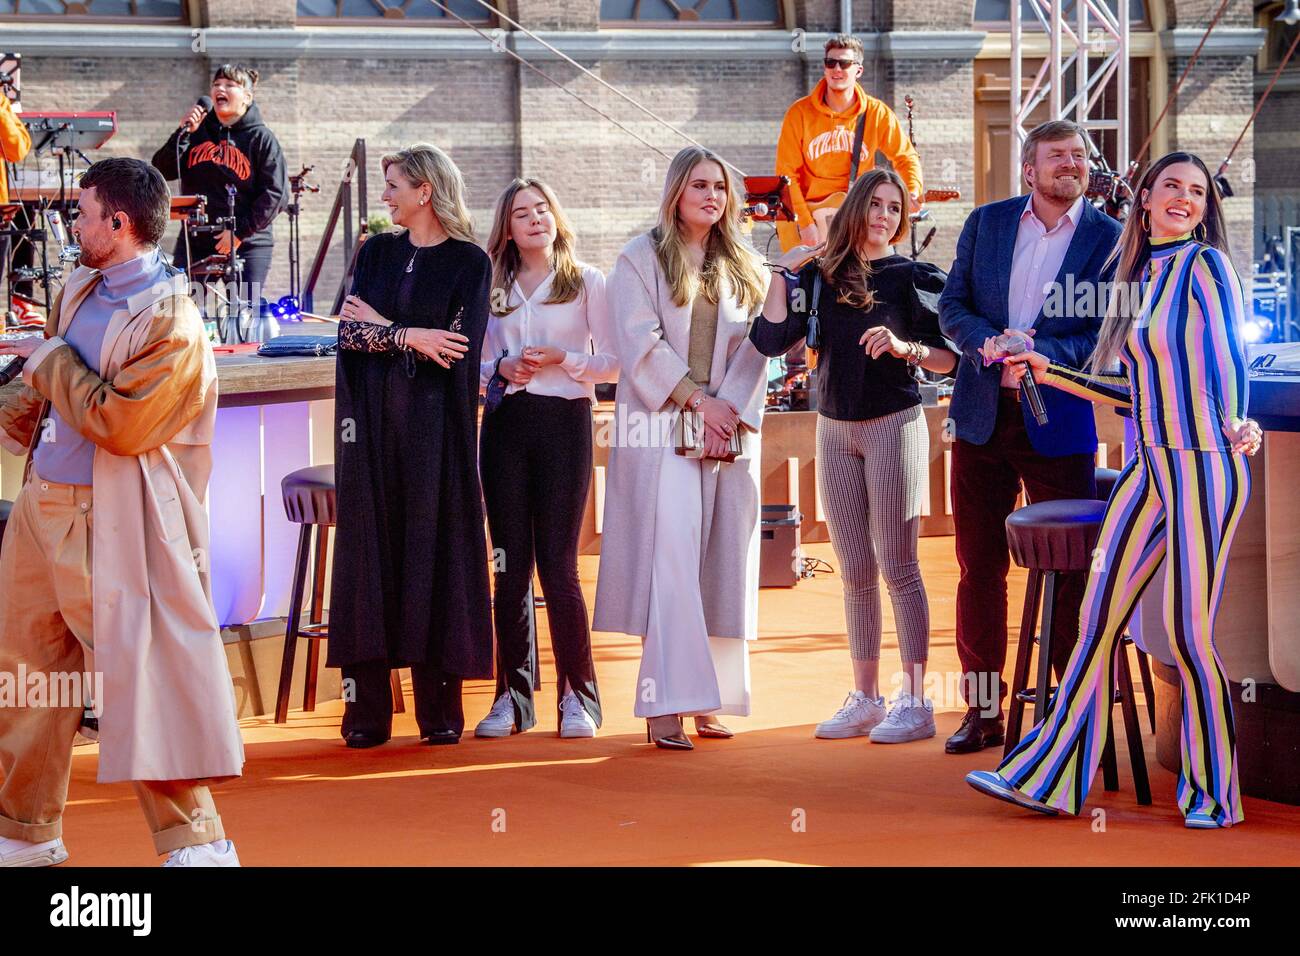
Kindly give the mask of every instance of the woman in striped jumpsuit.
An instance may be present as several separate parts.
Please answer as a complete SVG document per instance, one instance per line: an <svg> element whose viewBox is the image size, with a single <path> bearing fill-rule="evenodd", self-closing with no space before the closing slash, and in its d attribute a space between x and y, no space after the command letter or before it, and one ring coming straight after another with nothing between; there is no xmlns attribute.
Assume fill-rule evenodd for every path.
<svg viewBox="0 0 1300 956"><path fill-rule="evenodd" d="M1164 618L1183 686L1181 762L1177 799L1188 828L1228 827L1243 820L1235 760L1235 732L1229 685L1213 643L1212 626L1221 600L1229 548L1249 495L1249 470L1240 453L1254 454L1263 438L1257 424L1246 419L1247 373L1241 327L1244 307L1241 285L1228 257L1221 206L1203 161L1187 153L1172 153L1151 165L1138 189L1140 208L1127 220L1118 251L1117 284L1088 373L1058 366L1035 352L1013 359L1038 381L1096 401L1132 408L1138 444L1112 493L1099 531L1097 558L1082 605L1080 638L1043 722L1030 731L996 771L970 773L966 781L983 793L1045 813L1080 812L1103 750L1112 709L1116 642L1163 558L1167 563ZM1125 375L1095 374L1119 356Z"/></svg>

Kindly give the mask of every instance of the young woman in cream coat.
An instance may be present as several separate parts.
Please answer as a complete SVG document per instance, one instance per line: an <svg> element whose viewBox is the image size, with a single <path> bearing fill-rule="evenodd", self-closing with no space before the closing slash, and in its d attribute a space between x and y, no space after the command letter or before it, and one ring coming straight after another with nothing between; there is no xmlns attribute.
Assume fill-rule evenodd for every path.
<svg viewBox="0 0 1300 956"><path fill-rule="evenodd" d="M749 714L749 675L746 641L756 639L759 523L759 431L765 391L766 360L747 339L750 322L764 299L767 278L739 234L739 198L723 161L709 150L688 146L670 164L657 227L626 244L606 284L611 319L621 370L610 456L594 629L642 636L643 650L634 713L649 720L649 736L664 749L693 749L683 730L682 716L693 716L699 736L725 738L733 734L711 714ZM686 407L700 413L706 430L704 459L676 455L677 421ZM744 452L732 462L722 461L729 437L740 431Z"/></svg>

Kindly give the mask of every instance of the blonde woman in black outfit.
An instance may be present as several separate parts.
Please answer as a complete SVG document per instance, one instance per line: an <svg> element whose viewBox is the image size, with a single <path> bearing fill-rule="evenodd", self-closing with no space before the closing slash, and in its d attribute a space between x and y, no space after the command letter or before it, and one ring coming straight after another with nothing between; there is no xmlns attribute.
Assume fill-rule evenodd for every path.
<svg viewBox="0 0 1300 956"><path fill-rule="evenodd" d="M391 667L411 667L418 733L429 744L456 744L463 729L462 679L492 677L491 615L483 515L478 479L477 428L480 351L488 319L491 262L474 240L460 172L442 149L417 143L382 159L386 186L383 197L402 232L374 235L360 249L351 295L344 302L340 324L336 400L337 527L327 664L340 667L355 691L346 706L341 730L348 746L361 749L386 742L392 729Z"/></svg>
<svg viewBox="0 0 1300 956"><path fill-rule="evenodd" d="M751 330L751 340L764 355L779 356L809 335L811 311L816 297L818 352L817 478L832 543L842 568L845 608L856 687L837 714L817 726L817 737L840 738L869 735L874 742L899 743L934 736L933 709L922 690L929 640L928 605L917 558L917 539L928 458L928 431L914 372L916 365L943 374L955 368L957 357L938 329L937 305L946 275L936 267L893 254L891 247L907 235L907 195L899 176L890 170L874 170L856 181L831 225L825 246L796 248L771 265L786 281L772 281L762 314ZM892 601L903 666L900 689L888 709L877 685L882 625L878 579L883 573Z"/></svg>

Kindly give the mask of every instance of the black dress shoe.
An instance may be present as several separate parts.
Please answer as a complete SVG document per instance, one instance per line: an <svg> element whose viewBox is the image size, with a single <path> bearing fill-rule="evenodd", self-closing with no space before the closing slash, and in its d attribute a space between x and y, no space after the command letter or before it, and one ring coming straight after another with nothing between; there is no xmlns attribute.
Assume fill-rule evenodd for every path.
<svg viewBox="0 0 1300 956"><path fill-rule="evenodd" d="M437 745L458 744L460 739L460 732L449 729L431 731L422 737L422 743L429 745Z"/></svg>
<svg viewBox="0 0 1300 956"><path fill-rule="evenodd" d="M379 746L387 742L388 738L375 736L357 731L353 731L344 736L345 743L347 747L357 749L364 749Z"/></svg>
<svg viewBox="0 0 1300 956"><path fill-rule="evenodd" d="M1002 717L988 718L981 716L979 710L969 709L966 714L958 730L945 742L945 752L949 754L958 754L973 753L992 746L1001 745L1004 741L1005 732Z"/></svg>

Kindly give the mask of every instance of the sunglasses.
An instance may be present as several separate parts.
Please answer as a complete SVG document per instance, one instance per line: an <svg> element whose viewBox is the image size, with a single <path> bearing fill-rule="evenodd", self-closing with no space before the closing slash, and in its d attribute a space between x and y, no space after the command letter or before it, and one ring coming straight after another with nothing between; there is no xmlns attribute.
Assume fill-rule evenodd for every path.
<svg viewBox="0 0 1300 956"><path fill-rule="evenodd" d="M825 69L833 69L838 68L847 70L853 66L859 64L859 61L855 59L840 59L828 57L823 60Z"/></svg>

